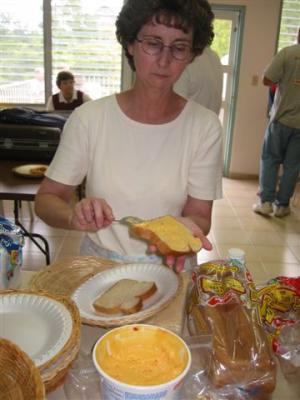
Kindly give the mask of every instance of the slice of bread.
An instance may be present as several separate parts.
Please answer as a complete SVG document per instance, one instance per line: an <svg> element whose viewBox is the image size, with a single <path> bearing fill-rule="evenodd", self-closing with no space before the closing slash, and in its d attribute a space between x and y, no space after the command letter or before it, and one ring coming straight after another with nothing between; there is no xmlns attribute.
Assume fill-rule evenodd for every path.
<svg viewBox="0 0 300 400"><path fill-rule="evenodd" d="M92 302L95 309L95 311L110 315L122 313L125 314L131 314L140 311L143 305L143 301L153 295L158 290L154 281L140 281L129 279L123 279L117 282Z"/></svg>
<svg viewBox="0 0 300 400"><path fill-rule="evenodd" d="M132 287L131 291L131 295L132 295L141 299L141 300L145 300L152 296L157 290L156 284L154 282L150 281L138 281L138 283Z"/></svg>
<svg viewBox="0 0 300 400"><path fill-rule="evenodd" d="M161 254L166 255L172 254L176 256L181 255L198 252L202 246L200 239L193 236L189 230L180 222L175 218L169 215L131 225L132 233L148 241L156 246Z"/></svg>
<svg viewBox="0 0 300 400"><path fill-rule="evenodd" d="M130 297L130 298L126 300L122 303L120 307L120 311L124 314L133 314L141 310L142 309L143 303L142 299L137 297Z"/></svg>

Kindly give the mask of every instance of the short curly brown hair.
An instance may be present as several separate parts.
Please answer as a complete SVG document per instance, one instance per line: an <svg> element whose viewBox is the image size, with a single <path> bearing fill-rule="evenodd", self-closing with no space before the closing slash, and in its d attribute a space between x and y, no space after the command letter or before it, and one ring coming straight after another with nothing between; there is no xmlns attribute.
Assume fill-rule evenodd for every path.
<svg viewBox="0 0 300 400"><path fill-rule="evenodd" d="M71 72L67 71L60 71L57 75L56 80L56 84L59 89L61 84L62 81L71 80L75 80L74 76Z"/></svg>
<svg viewBox="0 0 300 400"><path fill-rule="evenodd" d="M138 33L143 26L154 18L156 22L167 26L174 27L187 33L191 28L193 31L193 56L202 54L205 47L211 44L214 36L213 27L213 23L214 15L207 0L127 0L116 20L116 33L117 39L122 46L124 50L130 66L135 71L133 56L128 53L128 45L132 44L137 37Z"/></svg>

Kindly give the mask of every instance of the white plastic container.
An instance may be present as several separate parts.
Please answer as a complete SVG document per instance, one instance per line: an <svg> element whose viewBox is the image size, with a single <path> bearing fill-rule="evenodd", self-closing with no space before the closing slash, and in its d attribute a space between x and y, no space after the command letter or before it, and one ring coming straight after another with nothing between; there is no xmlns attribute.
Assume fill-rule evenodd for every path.
<svg viewBox="0 0 300 400"><path fill-rule="evenodd" d="M189 371L191 364L191 353L186 343L176 334L166 329L157 326L140 324L128 325L114 329L104 335L99 339L94 347L93 354L94 365L101 376L101 394L103 399L116 400L134 399L143 400L153 399L158 400L180 400L180 393L184 379ZM158 384L153 384L145 386L139 385L128 384L123 381L116 379L107 373L99 364L99 359L101 363L101 352L103 347L103 353L107 352L109 356L115 351L115 344L112 345L113 350L110 349L110 345L108 341L112 337L118 337L122 343L122 346L128 347L126 340L122 334L128 335L129 328L133 330L133 336L135 335L134 331L135 329L150 333L155 332L163 332L161 337L160 344L166 343L170 340L176 340L178 345L178 357L183 360L183 367L179 374L168 381ZM141 370L141 377L145 376L145 372ZM145 341L147 341L148 334L145 334ZM116 352L117 356L120 353ZM139 340L140 345L142 346Z"/></svg>
<svg viewBox="0 0 300 400"><path fill-rule="evenodd" d="M237 248L231 248L229 249L228 250L228 258L229 262L241 267L245 266L245 252L243 249Z"/></svg>

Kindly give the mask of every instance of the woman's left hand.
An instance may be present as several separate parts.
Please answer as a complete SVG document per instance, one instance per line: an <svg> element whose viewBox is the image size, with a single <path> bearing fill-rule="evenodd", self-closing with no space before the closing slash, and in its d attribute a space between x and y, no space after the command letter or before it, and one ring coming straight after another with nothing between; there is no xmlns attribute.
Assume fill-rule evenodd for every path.
<svg viewBox="0 0 300 400"><path fill-rule="evenodd" d="M200 227L189 218L187 217L177 217L176 219L186 226L191 232L193 236L198 237L201 241L203 249L211 251L212 247L212 244L204 234ZM168 255L165 258L165 264L171 268L172 268L177 272L181 272L184 268L185 260L186 256L184 255L180 256ZM149 245L148 250L151 254L157 252L157 247L154 245Z"/></svg>
<svg viewBox="0 0 300 400"><path fill-rule="evenodd" d="M212 244L204 234L201 228L194 222L188 217L176 217L176 219L187 227L195 237L197 237L201 240L202 246L205 250L212 250Z"/></svg>

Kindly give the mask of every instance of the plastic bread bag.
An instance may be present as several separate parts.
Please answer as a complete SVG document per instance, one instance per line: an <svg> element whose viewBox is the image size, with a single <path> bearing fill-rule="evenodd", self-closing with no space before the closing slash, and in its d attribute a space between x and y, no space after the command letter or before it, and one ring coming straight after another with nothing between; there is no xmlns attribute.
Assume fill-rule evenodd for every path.
<svg viewBox="0 0 300 400"><path fill-rule="evenodd" d="M192 358L192 362L190 370L184 382L183 387L181 391L181 398L184 399L194 400L195 399L208 400L212 399L209 392L207 385L207 380L205 376L205 364L207 356L211 348L212 343L212 339L211 335L196 335L194 336L183 337L183 339L189 347L191 354Z"/></svg>
<svg viewBox="0 0 300 400"><path fill-rule="evenodd" d="M239 303L244 304L249 308L251 305L251 297L250 293L255 290L252 276L245 266L240 264L232 265L231 260L220 259L201 264L195 270L192 278L194 283L187 300L186 315L187 313L187 325L190 335L209 334L210 332L207 322L204 317L201 306L206 305L216 306L218 304L226 303L236 298Z"/></svg>
<svg viewBox="0 0 300 400"><path fill-rule="evenodd" d="M252 299L258 304L259 316L260 320L263 325L273 349L279 360L282 371L286 378L296 380L300 378L300 277L289 278L289 277L280 276L270 280L265 284L258 285L256 296Z"/></svg>
<svg viewBox="0 0 300 400"><path fill-rule="evenodd" d="M18 282L20 270L22 263L22 251L24 244L24 237L20 228L4 217L0 216L0 289L5 289L9 287L14 287L18 286Z"/></svg>
<svg viewBox="0 0 300 400"><path fill-rule="evenodd" d="M265 399L275 389L276 375L275 364L266 335L258 320L256 307L253 306L251 299L255 290L251 274L244 265L234 265L226 260L219 260L202 264L194 270L193 278L194 286L192 293L194 297L193 303L195 306L195 295L197 298L198 318L201 323L197 325L206 324L206 330L212 334L212 348L205 365L206 375L211 385L220 398L247 399ZM189 330L193 324L188 323Z"/></svg>
<svg viewBox="0 0 300 400"><path fill-rule="evenodd" d="M183 389L182 387L180 400L252 400L253 396L237 386L228 385L217 389L210 380L206 372L206 365L209 360L212 346L212 335L194 335L196 336L183 337L184 341L188 344L192 357L192 362L190 370L184 382Z"/></svg>
<svg viewBox="0 0 300 400"><path fill-rule="evenodd" d="M278 344L277 353L282 371L286 379L293 381L298 382L300 378L300 320L297 320L296 322L290 325L286 325L282 330L278 338Z"/></svg>

